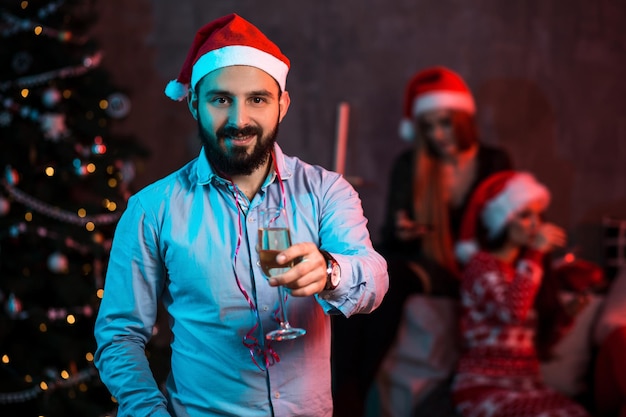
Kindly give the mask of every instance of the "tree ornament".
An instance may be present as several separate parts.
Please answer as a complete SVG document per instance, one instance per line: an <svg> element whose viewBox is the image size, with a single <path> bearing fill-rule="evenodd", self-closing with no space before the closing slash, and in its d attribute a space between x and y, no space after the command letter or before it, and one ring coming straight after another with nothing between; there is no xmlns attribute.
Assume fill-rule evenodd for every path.
<svg viewBox="0 0 626 417"><path fill-rule="evenodd" d="M120 92L111 94L108 98L108 106L105 111L111 117L116 119L120 119L125 117L129 114L131 107L131 102L128 96Z"/></svg>
<svg viewBox="0 0 626 417"><path fill-rule="evenodd" d="M94 143L91 148L91 153L94 155L101 155L105 153L106 153L107 148L103 141L102 137L97 135L94 139Z"/></svg>
<svg viewBox="0 0 626 417"><path fill-rule="evenodd" d="M130 183L135 177L136 172L135 171L135 166L133 162L129 160L123 160L125 161L118 160L115 164L121 175L121 181L126 184Z"/></svg>
<svg viewBox="0 0 626 417"><path fill-rule="evenodd" d="M17 185L19 182L20 177L19 176L18 172L10 166L5 167L5 178L9 185Z"/></svg>
<svg viewBox="0 0 626 417"><path fill-rule="evenodd" d="M0 217L4 216L8 214L10 210L10 203L7 199L2 196L0 196Z"/></svg>
<svg viewBox="0 0 626 417"><path fill-rule="evenodd" d="M8 127L11 123L13 119L12 115L8 112L5 111L1 112L0 113L0 127Z"/></svg>
<svg viewBox="0 0 626 417"><path fill-rule="evenodd" d="M27 51L20 51L14 55L12 60L11 65L14 71L18 74L22 74L28 71L32 65L33 59L32 55Z"/></svg>
<svg viewBox="0 0 626 417"><path fill-rule="evenodd" d="M5 305L5 310L8 315L13 318L17 316L22 312L23 308L22 303L20 299L16 297L14 293L11 293L9 296Z"/></svg>
<svg viewBox="0 0 626 417"><path fill-rule="evenodd" d="M59 274L62 273L67 273L69 270L69 262L66 256L59 252L54 252L48 257L47 264L48 268L51 272Z"/></svg>
<svg viewBox="0 0 626 417"><path fill-rule="evenodd" d="M42 102L46 108L52 108L60 102L62 97L61 92L57 89L53 87L49 87L43 92L42 97Z"/></svg>
<svg viewBox="0 0 626 417"><path fill-rule="evenodd" d="M66 115L58 113L46 113L41 115L40 122L40 126L43 133L46 138L56 142L67 135L68 131L65 121Z"/></svg>

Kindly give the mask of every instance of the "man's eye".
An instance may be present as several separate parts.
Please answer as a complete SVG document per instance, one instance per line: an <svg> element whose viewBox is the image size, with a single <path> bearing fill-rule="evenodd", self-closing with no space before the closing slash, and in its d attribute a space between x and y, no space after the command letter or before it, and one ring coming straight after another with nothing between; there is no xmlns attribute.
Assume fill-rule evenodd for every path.
<svg viewBox="0 0 626 417"><path fill-rule="evenodd" d="M226 104L230 101L225 97L221 96L217 96L219 97L215 97L211 100L213 103L221 105L222 104Z"/></svg>
<svg viewBox="0 0 626 417"><path fill-rule="evenodd" d="M253 97L252 100L253 103L258 104L265 102L265 99L264 99L260 97Z"/></svg>

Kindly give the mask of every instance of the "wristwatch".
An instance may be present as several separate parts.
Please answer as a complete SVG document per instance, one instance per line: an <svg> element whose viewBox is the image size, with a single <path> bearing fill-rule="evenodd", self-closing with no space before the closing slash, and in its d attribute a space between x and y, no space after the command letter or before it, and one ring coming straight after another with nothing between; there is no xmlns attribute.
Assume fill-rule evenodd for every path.
<svg viewBox="0 0 626 417"><path fill-rule="evenodd" d="M326 285L324 291L333 290L339 285L341 278L341 269L339 264L336 260L332 255L326 251L320 249L320 252L326 260L327 264L327 280Z"/></svg>

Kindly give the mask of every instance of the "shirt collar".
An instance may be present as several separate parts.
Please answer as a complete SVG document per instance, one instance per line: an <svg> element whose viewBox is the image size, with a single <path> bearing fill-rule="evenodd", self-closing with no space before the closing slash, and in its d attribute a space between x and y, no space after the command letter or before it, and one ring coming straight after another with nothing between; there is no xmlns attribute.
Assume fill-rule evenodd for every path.
<svg viewBox="0 0 626 417"><path fill-rule="evenodd" d="M198 157L197 170L197 179L199 185L205 185L214 180L224 182L228 181L218 175L208 161L205 148L203 146ZM280 146L276 143L274 146L274 152L276 160L276 164L283 180L291 178L293 170L288 165L284 155ZM264 187L273 181L276 176L275 170L271 170L271 171L263 185Z"/></svg>

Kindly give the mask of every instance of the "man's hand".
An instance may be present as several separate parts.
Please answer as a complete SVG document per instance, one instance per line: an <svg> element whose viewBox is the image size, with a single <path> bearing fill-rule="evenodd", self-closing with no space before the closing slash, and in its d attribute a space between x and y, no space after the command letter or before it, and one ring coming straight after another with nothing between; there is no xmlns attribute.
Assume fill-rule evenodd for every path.
<svg viewBox="0 0 626 417"><path fill-rule="evenodd" d="M295 244L277 255L276 260L280 265L286 265L295 264L288 271L280 275L274 276L268 280L271 286L277 286L281 285L289 289L291 296L305 297L319 293L324 290L327 282L327 262L314 243L308 242Z"/></svg>

